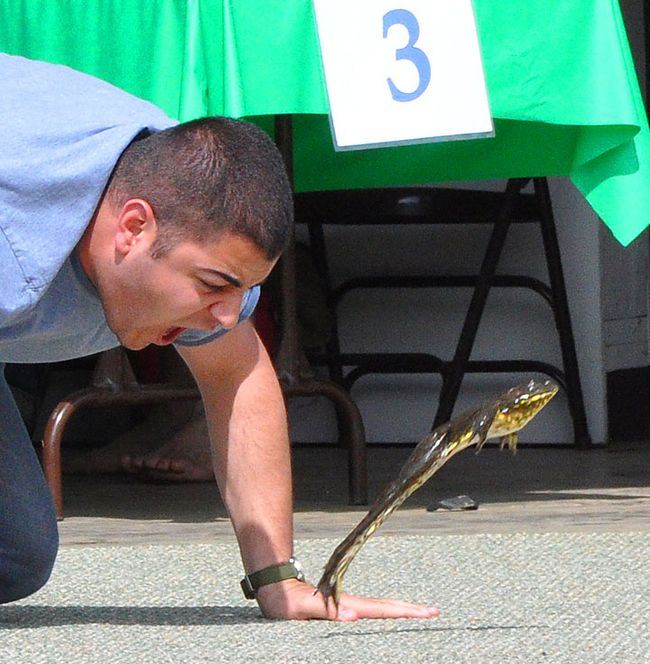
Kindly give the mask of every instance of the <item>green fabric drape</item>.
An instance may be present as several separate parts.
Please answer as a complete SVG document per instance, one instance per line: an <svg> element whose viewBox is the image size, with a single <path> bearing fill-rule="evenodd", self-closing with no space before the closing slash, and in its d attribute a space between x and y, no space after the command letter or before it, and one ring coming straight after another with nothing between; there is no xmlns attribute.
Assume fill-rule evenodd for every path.
<svg viewBox="0 0 650 664"><path fill-rule="evenodd" d="M101 0L0 0L0 47L2 51L65 64L100 77L159 105L181 121L213 113L248 118L270 130L274 113L294 114L295 184L298 191L379 186L518 176L568 175L621 243L629 244L650 222L650 132L617 0L527 0L518 4L505 0L474 0L489 94L496 132L495 138L336 153L333 149L311 0Z"/></svg>

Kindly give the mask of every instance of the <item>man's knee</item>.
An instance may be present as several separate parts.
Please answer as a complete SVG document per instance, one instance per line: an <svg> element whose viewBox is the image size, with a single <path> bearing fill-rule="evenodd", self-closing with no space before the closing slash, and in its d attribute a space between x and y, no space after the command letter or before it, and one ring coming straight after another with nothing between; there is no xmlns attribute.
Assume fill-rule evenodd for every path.
<svg viewBox="0 0 650 664"><path fill-rule="evenodd" d="M6 549L6 542L0 544L0 604L9 602L24 598L36 592L46 584L52 572L58 549L58 536L56 525L47 532L33 533L29 536L24 536L13 542L12 548Z"/></svg>

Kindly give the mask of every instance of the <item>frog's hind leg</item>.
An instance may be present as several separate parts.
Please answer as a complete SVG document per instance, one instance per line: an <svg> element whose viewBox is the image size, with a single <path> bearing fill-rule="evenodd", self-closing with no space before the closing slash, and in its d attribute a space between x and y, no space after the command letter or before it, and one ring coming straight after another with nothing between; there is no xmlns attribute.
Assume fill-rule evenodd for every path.
<svg viewBox="0 0 650 664"><path fill-rule="evenodd" d="M514 454L516 453L517 442L518 440L516 431L515 432L505 435L500 438L500 449L503 450L506 445L510 451Z"/></svg>

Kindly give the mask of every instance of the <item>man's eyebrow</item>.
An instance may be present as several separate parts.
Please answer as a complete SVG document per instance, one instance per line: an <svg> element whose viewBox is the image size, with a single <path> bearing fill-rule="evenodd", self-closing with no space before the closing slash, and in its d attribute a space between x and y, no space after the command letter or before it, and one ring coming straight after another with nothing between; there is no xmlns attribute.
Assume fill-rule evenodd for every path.
<svg viewBox="0 0 650 664"><path fill-rule="evenodd" d="M200 267L201 271L216 275L223 279L228 283L238 288L242 287L241 281L235 277L229 274L213 268L201 268Z"/></svg>

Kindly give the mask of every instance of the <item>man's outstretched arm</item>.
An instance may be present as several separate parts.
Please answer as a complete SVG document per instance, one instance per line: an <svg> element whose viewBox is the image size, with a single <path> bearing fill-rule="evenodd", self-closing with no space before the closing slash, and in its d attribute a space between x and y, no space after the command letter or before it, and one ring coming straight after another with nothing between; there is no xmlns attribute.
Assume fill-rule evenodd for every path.
<svg viewBox="0 0 650 664"><path fill-rule="evenodd" d="M246 573L252 573L265 567L287 561L293 553L291 462L284 401L273 366L251 323L246 321L215 341L201 346L178 348L196 379L203 396L213 452L213 459L218 486L233 523ZM424 618L438 615L437 609L398 601L361 598L345 594L341 596L338 614L332 606L326 608L322 599L310 584L291 579L261 587L257 594L258 603L266 617L294 619L328 619L353 620L361 618L417 617Z"/></svg>

